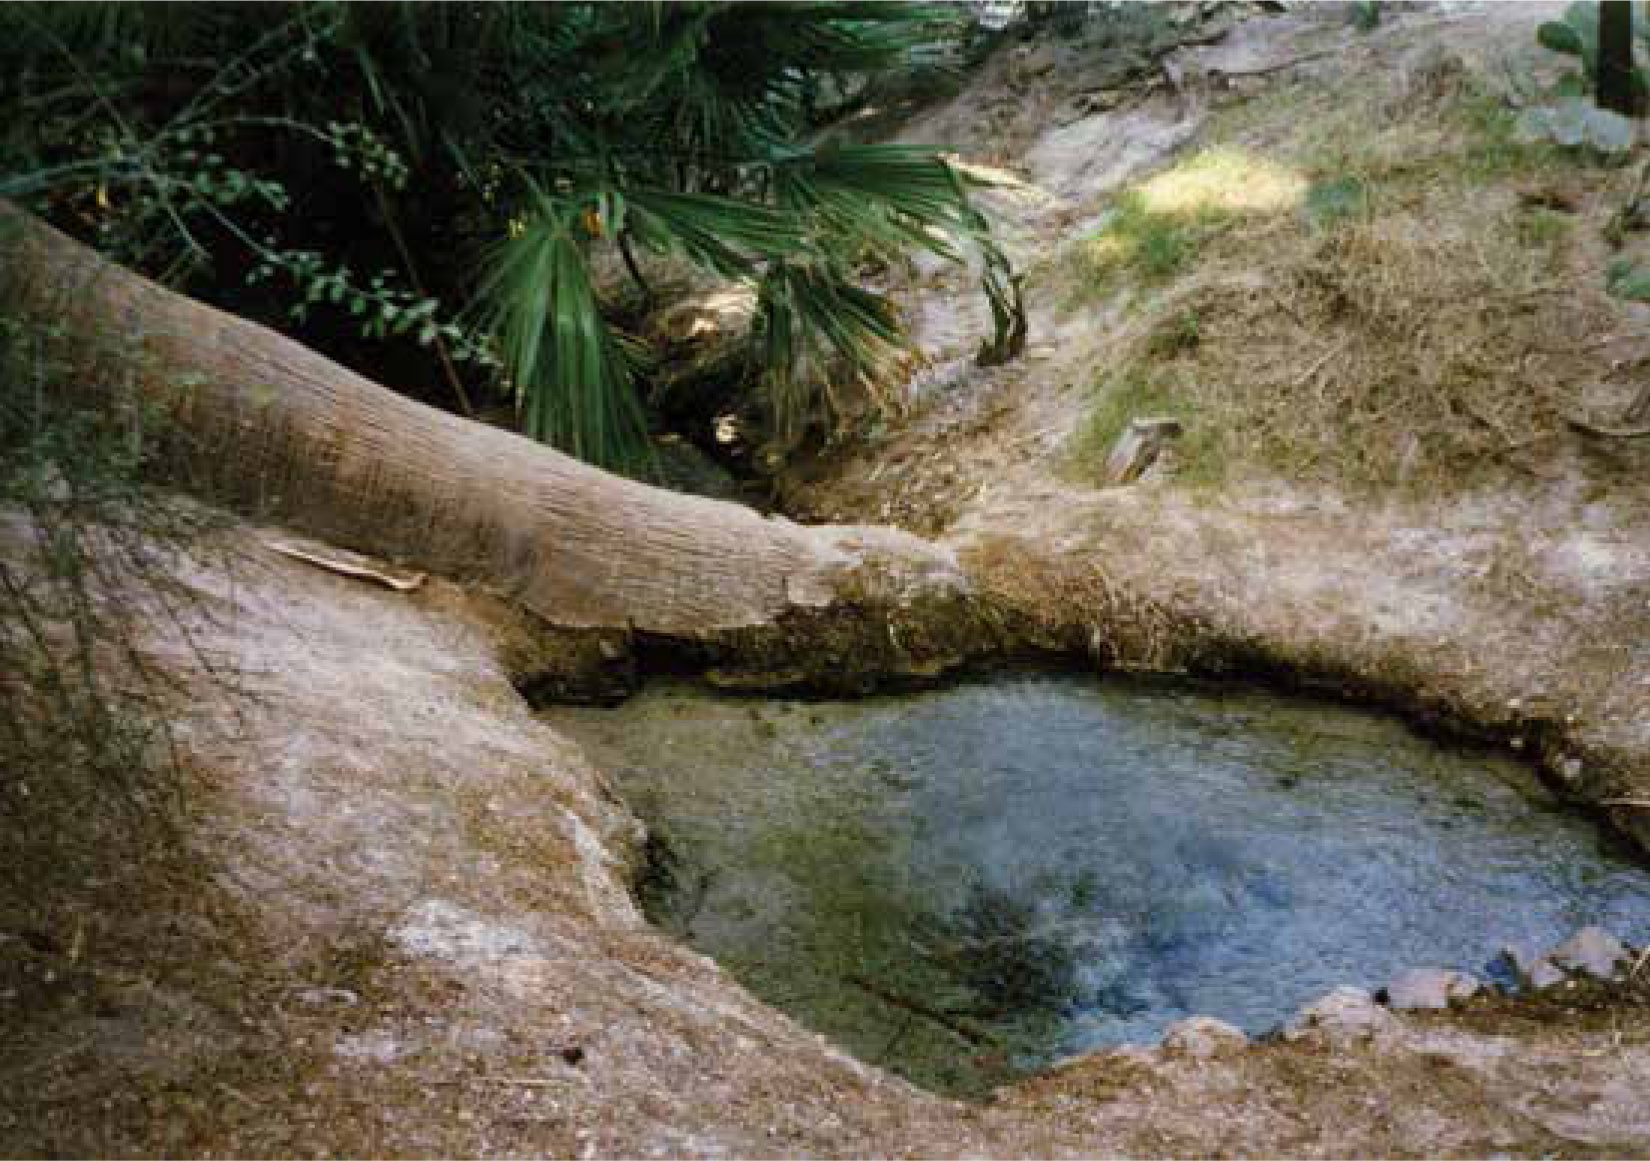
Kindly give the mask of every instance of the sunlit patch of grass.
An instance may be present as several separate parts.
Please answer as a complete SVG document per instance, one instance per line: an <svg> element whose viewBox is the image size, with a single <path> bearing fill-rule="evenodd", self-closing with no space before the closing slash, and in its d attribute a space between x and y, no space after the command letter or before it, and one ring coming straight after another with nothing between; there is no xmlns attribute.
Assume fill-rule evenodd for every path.
<svg viewBox="0 0 1650 1161"><path fill-rule="evenodd" d="M1073 287L1072 300L1080 303L1130 280L1145 285L1160 284L1180 276L1192 267L1206 243L1236 220L1279 213L1298 207L1308 187L1304 178L1288 168L1238 149L1220 148L1205 151L1153 177L1116 198L1101 227L1069 248L1065 259Z"/></svg>
<svg viewBox="0 0 1650 1161"><path fill-rule="evenodd" d="M1185 219L1215 216L1223 218L1277 213L1297 207L1305 194L1308 182L1300 173L1267 157L1233 147L1216 147L1204 151L1142 183L1136 191L1145 212Z"/></svg>
<svg viewBox="0 0 1650 1161"><path fill-rule="evenodd" d="M1523 196L1530 183L1597 189L1610 176L1517 135L1514 111L1471 72L1445 70L1424 87L1388 76L1331 88L1304 81L1215 116L1206 130L1214 144L1119 197L1108 220L1066 256L1072 299L1089 302L1126 286L1149 291L1125 301L1129 324L1106 350L1086 415L1070 439L1066 471L1097 483L1108 453L1132 418L1172 415L1187 429L1174 448L1176 480L1195 485L1249 476L1332 482L1344 487L1437 492L1517 470L1563 423L1563 384L1598 378L1596 353L1561 354L1578 334L1604 333L1614 308L1595 278L1559 295L1550 288L1577 275L1564 255L1598 215L1584 196L1574 212L1558 213Z"/></svg>

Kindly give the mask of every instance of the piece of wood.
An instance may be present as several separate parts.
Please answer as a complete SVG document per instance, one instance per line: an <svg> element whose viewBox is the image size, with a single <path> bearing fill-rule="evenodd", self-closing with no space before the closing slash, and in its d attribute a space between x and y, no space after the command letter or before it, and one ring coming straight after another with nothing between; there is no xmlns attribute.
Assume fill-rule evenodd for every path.
<svg viewBox="0 0 1650 1161"><path fill-rule="evenodd" d="M779 626L797 614L822 615L840 608L873 639L890 607L923 597L964 602L970 589L952 552L895 529L836 526L808 528L731 503L666 491L606 473L521 436L460 418L394 393L276 332L173 292L119 266L0 198L0 306L22 321L38 320L94 406L125 385L158 408L184 486L317 540L487 588L559 627L636 630L686 638Z"/></svg>
<svg viewBox="0 0 1650 1161"><path fill-rule="evenodd" d="M1154 463L1171 441L1182 434L1183 426L1179 420L1168 417L1146 417L1132 419L1114 444L1108 456L1104 471L1104 482L1109 485L1122 485L1134 482Z"/></svg>
<svg viewBox="0 0 1650 1161"><path fill-rule="evenodd" d="M1646 382L1635 399L1629 406L1624 414L1623 421L1629 424L1635 424L1650 419L1650 382Z"/></svg>
<svg viewBox="0 0 1650 1161"><path fill-rule="evenodd" d="M369 556L333 546L285 539L271 539L263 543L274 551L348 577L370 581L400 592L415 591L427 578L425 573L401 568Z"/></svg>
<svg viewBox="0 0 1650 1161"><path fill-rule="evenodd" d="M937 1023L962 1039L978 1047L987 1047L996 1043L992 1038L962 1023L955 1017L918 999L894 992L861 975L854 974L847 977L848 981L878 1000L907 1013Z"/></svg>
<svg viewBox="0 0 1650 1161"><path fill-rule="evenodd" d="M1591 423L1575 417L1568 417L1567 422L1572 429L1590 436L1618 439L1650 438L1650 426L1622 428L1608 427Z"/></svg>

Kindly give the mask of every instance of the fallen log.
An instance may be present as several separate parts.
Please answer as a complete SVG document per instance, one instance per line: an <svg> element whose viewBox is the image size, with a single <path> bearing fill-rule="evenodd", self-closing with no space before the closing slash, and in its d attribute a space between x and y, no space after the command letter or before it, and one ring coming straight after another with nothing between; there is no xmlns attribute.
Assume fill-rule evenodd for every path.
<svg viewBox="0 0 1650 1161"><path fill-rule="evenodd" d="M868 648L867 666L928 669L953 661L961 645L934 633L888 632L902 610L938 600L957 612L971 605L971 588L950 552L893 529L850 526L805 527L725 502L665 491L603 472L528 439L446 413L392 392L274 331L170 291L109 261L43 222L0 201L0 308L55 335L55 350L86 391L114 393L113 384L130 384L161 412L189 489L332 544L491 590L557 627L641 632L688 639L744 634L742 649L764 653L763 666L794 669L800 678L841 665L845 654ZM830 618L839 630L834 645L798 639L781 644L760 634L794 619Z"/></svg>

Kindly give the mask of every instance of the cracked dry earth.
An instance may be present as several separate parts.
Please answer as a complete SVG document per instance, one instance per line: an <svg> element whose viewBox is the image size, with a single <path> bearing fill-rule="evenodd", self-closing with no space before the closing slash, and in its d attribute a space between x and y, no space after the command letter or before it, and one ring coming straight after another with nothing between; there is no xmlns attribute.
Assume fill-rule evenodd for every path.
<svg viewBox="0 0 1650 1161"><path fill-rule="evenodd" d="M850 1059L642 921L627 889L642 835L595 767L524 705L503 662L509 630L493 608L439 580L397 595L266 551L267 531L233 526L214 535L215 555L171 566L191 593L192 652L156 625L144 647L181 677L178 735L190 820L177 857L119 862L4 904L0 1151L10 1155L203 1154L599 1156L1644 1155L1650 1144L1650 1016L1643 984L1575 989L1532 1003L1480 996L1455 1013L1397 1014L1251 1046L1181 1044L1091 1053L971 1105L940 1099ZM1162 481L1103 493L1058 480L1049 464L1072 409L1050 385L1082 350L1044 341L1025 368L997 372L948 420L920 414L875 455L895 509L878 513L863 490L870 460L847 461L815 483L817 507L929 525L966 560L1008 533L1043 550L1104 561L1109 574L1252 644L1257 664L1420 711L1431 709L1543 752L1581 798L1630 797L1650 786L1650 662L1643 647L1650 539L1643 488L1615 481L1602 497L1570 486L1438 506L1362 502L1251 483L1210 501ZM1026 247L1105 193L1096 185L1022 228ZM1399 20L1357 52L1399 51L1413 31ZM1518 602L1483 577L1511 568L1528 583ZM1302 24L1303 44L1345 36L1339 28ZM911 500L941 492L943 515ZM1241 35L1212 52L1253 51ZM1477 35L1471 10L1449 27Z"/></svg>

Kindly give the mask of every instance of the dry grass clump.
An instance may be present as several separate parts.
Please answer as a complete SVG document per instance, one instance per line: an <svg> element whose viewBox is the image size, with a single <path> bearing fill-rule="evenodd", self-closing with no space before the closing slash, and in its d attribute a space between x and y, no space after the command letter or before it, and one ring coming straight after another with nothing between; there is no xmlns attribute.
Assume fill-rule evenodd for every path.
<svg viewBox="0 0 1650 1161"><path fill-rule="evenodd" d="M1251 278L1213 280L1191 289L1179 311L1197 318L1197 342L1168 361L1175 395L1186 400L1219 459L1268 467L1292 476L1378 485L1436 485L1459 479L1462 472L1503 459L1557 434L1575 370L1562 365L1565 348L1608 325L1608 308L1556 280L1541 251L1525 245L1506 215L1472 216L1468 210L1443 219L1431 213L1412 213L1347 224L1257 265L1265 250L1246 256Z"/></svg>
<svg viewBox="0 0 1650 1161"><path fill-rule="evenodd" d="M1442 491L1525 462L1558 437L1583 390L1609 371L1588 339L1618 327L1619 306L1606 296L1598 273L1570 244L1586 218L1521 205L1517 187L1559 165L1574 179L1577 163L1520 145L1510 137L1510 118L1467 89L1428 103L1397 124L1339 124L1334 144L1297 142L1273 156L1310 178L1295 209L1238 220L1203 251L1196 266L1157 296L1101 377L1092 413L1073 450L1084 465L1103 462L1106 446L1134 413L1175 414L1188 425L1178 458L1185 479L1210 482L1235 474L1271 474L1357 486ZM1349 103L1348 118L1383 97Z"/></svg>

